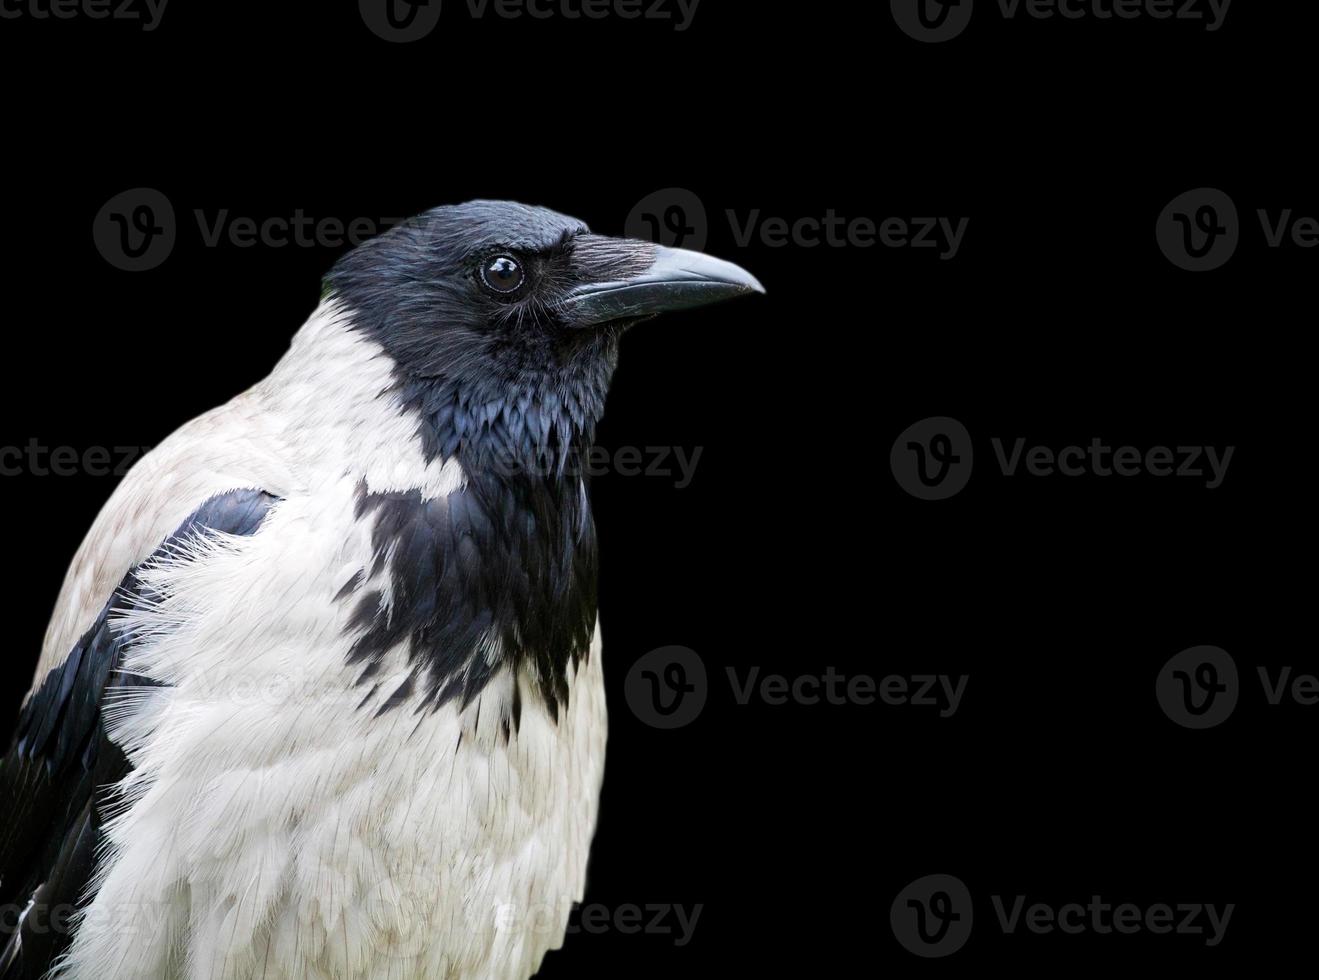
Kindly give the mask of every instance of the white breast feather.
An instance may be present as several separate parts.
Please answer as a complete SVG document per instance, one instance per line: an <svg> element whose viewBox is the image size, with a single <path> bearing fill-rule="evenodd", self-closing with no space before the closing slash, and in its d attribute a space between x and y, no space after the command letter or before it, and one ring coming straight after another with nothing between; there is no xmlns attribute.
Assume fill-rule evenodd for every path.
<svg viewBox="0 0 1319 980"><path fill-rule="evenodd" d="M346 581L372 561L370 527L354 521L355 494L362 479L372 491L421 487L427 497L450 493L464 485L458 464L423 459L413 426L391 401L389 365L373 346L346 331L336 308L322 307L269 381L177 433L130 475L94 527L68 578L44 653L48 666L61 659L120 578L209 495L236 486L257 486L283 497L256 536L198 538L141 573L158 600L122 622L139 639L123 667L165 685L124 689L106 712L111 737L124 746L135 769L119 789L95 896L56 975L67 978L315 978L526 978L562 939L568 911L582 893L603 765L606 720L598 627L588 657L570 678L570 701L556 723L535 692L537 678L504 669L465 710L453 701L434 713L407 702L377 715L378 700L401 684L409 670L403 648L386 655L374 701L347 662L350 604L335 598ZM330 419L310 395L313 374L341 372L343 410ZM522 686L520 726L504 739L515 684Z"/></svg>

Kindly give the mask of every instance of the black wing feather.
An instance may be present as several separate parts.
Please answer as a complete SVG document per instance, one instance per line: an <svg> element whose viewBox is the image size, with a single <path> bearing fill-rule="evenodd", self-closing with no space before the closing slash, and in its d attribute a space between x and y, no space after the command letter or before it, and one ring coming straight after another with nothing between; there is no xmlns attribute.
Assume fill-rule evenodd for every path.
<svg viewBox="0 0 1319 980"><path fill-rule="evenodd" d="M116 628L117 617L135 608L145 595L136 565L124 578L90 629L81 637L64 662L50 671L24 705L10 749L0 765L0 789L8 810L0 836L0 954L0 980L42 977L70 940L70 918L74 910L91 898L86 892L101 832L103 799L97 796L131 769L121 749L106 737L102 715L106 690L151 682L117 671L130 642ZM234 490L209 499L160 545L147 561L170 554L183 541L207 530L245 536L254 533L278 498L257 489Z"/></svg>

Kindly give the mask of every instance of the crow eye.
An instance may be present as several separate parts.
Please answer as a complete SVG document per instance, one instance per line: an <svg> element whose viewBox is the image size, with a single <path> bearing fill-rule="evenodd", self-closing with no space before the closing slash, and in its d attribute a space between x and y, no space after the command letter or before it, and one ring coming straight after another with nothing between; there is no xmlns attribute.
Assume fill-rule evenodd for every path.
<svg viewBox="0 0 1319 980"><path fill-rule="evenodd" d="M480 270L481 278L485 285L495 292L502 294L512 293L522 286L526 278L525 272L520 262L509 255L498 255L485 260Z"/></svg>

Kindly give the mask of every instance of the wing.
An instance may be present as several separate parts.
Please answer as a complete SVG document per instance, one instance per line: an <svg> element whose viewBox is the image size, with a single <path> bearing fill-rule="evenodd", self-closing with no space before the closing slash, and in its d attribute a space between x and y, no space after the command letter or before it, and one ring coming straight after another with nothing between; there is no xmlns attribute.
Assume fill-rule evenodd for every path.
<svg viewBox="0 0 1319 980"><path fill-rule="evenodd" d="M0 835L0 978L41 977L71 939L71 913L90 898L87 892L101 831L104 788L125 777L130 768L122 751L106 737L101 712L110 689L150 682L117 671L130 641L116 629L120 617L151 598L137 578L138 565L129 571L64 661L50 669L24 705L12 744L0 767L0 791L10 808ZM184 541L207 531L244 536L254 534L278 497L260 490L238 489L212 496L159 545L147 561L169 554Z"/></svg>

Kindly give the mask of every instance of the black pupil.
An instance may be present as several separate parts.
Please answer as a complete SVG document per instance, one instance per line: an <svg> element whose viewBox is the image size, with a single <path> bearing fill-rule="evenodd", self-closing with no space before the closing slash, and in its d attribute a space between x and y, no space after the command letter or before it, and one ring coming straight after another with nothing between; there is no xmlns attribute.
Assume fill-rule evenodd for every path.
<svg viewBox="0 0 1319 980"><path fill-rule="evenodd" d="M499 256L489 261L485 269L485 278L492 288L502 291L512 291L522 284L523 277L521 267L515 259L507 256Z"/></svg>

